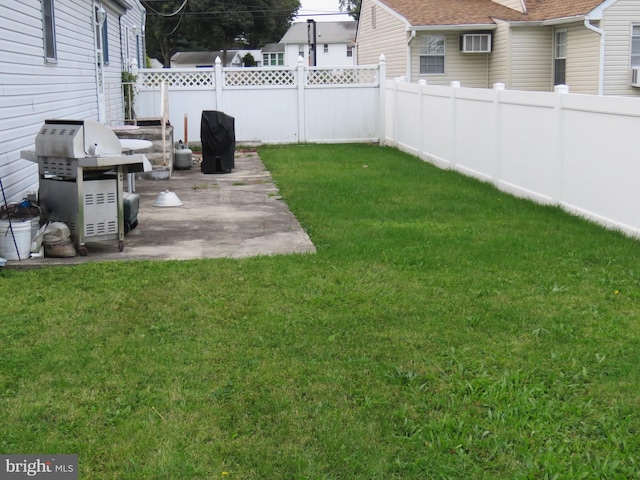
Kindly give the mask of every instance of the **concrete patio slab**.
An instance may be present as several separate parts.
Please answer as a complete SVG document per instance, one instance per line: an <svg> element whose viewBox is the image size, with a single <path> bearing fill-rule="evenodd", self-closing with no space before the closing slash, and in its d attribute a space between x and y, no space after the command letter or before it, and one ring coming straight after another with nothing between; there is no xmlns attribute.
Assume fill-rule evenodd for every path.
<svg viewBox="0 0 640 480"><path fill-rule="evenodd" d="M89 255L70 258L34 258L8 261L5 268L34 268L51 265L71 265L89 262L124 260L177 260L215 258L237 258L266 255L315 253L315 246L280 196L270 174L255 151L236 151L235 167L231 173L203 174L197 164L188 170L174 170L169 180L136 179L135 191L140 197L140 207L138 215L138 226L126 235L124 250L120 252L116 241L86 244ZM174 192L184 205L174 207L158 207L152 205L160 193L166 191Z"/></svg>

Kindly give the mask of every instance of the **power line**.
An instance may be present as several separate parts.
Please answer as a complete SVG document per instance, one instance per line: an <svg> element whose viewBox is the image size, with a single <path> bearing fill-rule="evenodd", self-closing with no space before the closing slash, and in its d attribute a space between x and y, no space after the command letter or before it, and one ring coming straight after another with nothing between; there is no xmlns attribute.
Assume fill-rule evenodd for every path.
<svg viewBox="0 0 640 480"><path fill-rule="evenodd" d="M245 11L241 10L237 11L215 12L184 12L183 15L189 17L202 18L223 17L239 13L258 14L266 16L280 14L287 14L291 13L290 10L275 10L271 9L269 10L255 10ZM350 12L336 12L334 13L317 13L299 14L293 15L296 17L310 17L346 15L350 15ZM147 16L161 16L166 17L167 15L160 12L147 12Z"/></svg>

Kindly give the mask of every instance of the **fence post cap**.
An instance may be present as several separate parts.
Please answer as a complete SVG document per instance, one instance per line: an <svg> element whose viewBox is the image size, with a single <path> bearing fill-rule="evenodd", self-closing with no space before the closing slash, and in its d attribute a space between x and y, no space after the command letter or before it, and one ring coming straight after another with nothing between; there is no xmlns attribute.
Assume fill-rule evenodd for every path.
<svg viewBox="0 0 640 480"><path fill-rule="evenodd" d="M217 56L215 62L216 65L221 65L222 62L219 56Z"/></svg>
<svg viewBox="0 0 640 480"><path fill-rule="evenodd" d="M379 61L381 63L386 63L386 58L384 54L380 54Z"/></svg>
<svg viewBox="0 0 640 480"><path fill-rule="evenodd" d="M505 84L503 83L495 83L493 86L494 90L505 90Z"/></svg>
<svg viewBox="0 0 640 480"><path fill-rule="evenodd" d="M554 92L560 94L565 94L569 93L569 86L567 85L556 85L554 88Z"/></svg>

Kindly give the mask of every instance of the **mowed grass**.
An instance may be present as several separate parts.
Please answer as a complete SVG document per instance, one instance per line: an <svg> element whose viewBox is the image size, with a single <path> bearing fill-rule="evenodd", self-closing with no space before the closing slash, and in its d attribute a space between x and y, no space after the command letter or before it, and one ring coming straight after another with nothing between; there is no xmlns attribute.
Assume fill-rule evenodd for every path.
<svg viewBox="0 0 640 480"><path fill-rule="evenodd" d="M81 478L92 479L447 479L640 478L640 325L640 243L549 207L512 197L476 180L435 168L397 150L367 145L296 145L259 149L285 200L318 247L318 254L200 261L102 263L66 268L0 272L3 303L0 313L0 453L78 453Z"/></svg>

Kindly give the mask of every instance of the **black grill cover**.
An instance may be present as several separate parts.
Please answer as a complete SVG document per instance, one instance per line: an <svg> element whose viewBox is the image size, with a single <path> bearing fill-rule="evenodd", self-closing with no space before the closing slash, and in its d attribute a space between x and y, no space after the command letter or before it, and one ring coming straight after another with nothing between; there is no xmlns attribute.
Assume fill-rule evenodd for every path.
<svg viewBox="0 0 640 480"><path fill-rule="evenodd" d="M203 111L201 121L201 131L202 157L201 170L204 174L230 172L234 167L235 141L234 118L219 111Z"/></svg>

